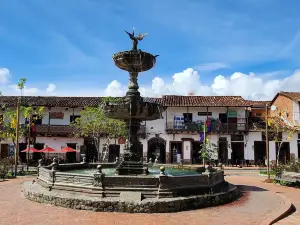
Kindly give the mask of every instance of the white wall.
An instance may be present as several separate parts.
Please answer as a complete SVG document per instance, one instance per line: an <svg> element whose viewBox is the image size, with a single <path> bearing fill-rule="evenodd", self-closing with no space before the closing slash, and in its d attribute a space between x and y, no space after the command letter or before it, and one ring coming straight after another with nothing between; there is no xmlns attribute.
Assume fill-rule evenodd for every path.
<svg viewBox="0 0 300 225"><path fill-rule="evenodd" d="M62 119L50 119L50 125L69 125L70 123L70 116L73 115L73 108L72 108L55 107L51 108L50 112L63 112L64 114L64 118ZM45 108L44 116L42 120L42 124L49 124L49 112L48 108ZM74 115L80 115L80 110L81 112L82 108L74 108Z"/></svg>
<svg viewBox="0 0 300 225"><path fill-rule="evenodd" d="M257 141L262 141L262 136L261 132L249 132L248 135L245 135L245 144L247 144L246 148L245 149L245 159L254 160L254 142Z"/></svg>
<svg viewBox="0 0 300 225"><path fill-rule="evenodd" d="M295 125L300 125L300 107L298 102L293 101L293 116Z"/></svg>
<svg viewBox="0 0 300 225"><path fill-rule="evenodd" d="M146 121L146 131L147 135L151 135L150 136L157 134L165 134L166 124L166 117L167 113L166 111L162 113L162 118L156 120L150 121ZM145 122L142 122L143 125Z"/></svg>
<svg viewBox="0 0 300 225"><path fill-rule="evenodd" d="M66 147L66 143L76 143L77 146L80 146L84 144L84 139L82 138L75 138L57 137L37 137L36 139L36 143L43 143L49 147L50 147L56 150L60 150L62 146Z"/></svg>
<svg viewBox="0 0 300 225"><path fill-rule="evenodd" d="M287 138L287 134L285 133L283 133L283 138L282 136L284 142L289 142L290 144L290 152L291 154L295 154L295 158L299 158L300 156L298 156L298 147L297 143L298 139L298 134L296 133L293 134L291 140L288 140ZM270 160L276 160L276 145L275 141L270 141L269 144L269 146Z"/></svg>

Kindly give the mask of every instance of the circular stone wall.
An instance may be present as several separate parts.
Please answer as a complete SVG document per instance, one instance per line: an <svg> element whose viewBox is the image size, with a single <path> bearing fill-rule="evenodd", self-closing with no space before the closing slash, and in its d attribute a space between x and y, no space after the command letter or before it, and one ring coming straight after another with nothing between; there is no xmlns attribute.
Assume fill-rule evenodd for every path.
<svg viewBox="0 0 300 225"><path fill-rule="evenodd" d="M145 199L140 202L130 202L120 201L119 198L101 198L87 195L80 193L68 192L57 190L50 191L43 187L37 183L25 182L22 189L23 194L27 199L41 203L50 204L57 206L74 209L107 212L145 213L159 213L176 212L185 210L196 209L213 206L229 203L238 198L240 194L236 186L229 184L226 192L214 193L213 194L199 195L184 197L166 198L158 199L154 198L150 199Z"/></svg>

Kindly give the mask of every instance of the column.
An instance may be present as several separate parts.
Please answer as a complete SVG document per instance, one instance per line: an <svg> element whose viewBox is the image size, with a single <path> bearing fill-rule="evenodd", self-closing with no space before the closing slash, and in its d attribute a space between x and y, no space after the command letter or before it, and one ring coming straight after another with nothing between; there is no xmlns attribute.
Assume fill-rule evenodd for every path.
<svg viewBox="0 0 300 225"><path fill-rule="evenodd" d="M187 164L191 164L192 162L191 156L192 146L192 141L194 141L193 139L187 138L182 138L183 144L183 148L182 152L183 156L182 155L183 161L183 163Z"/></svg>

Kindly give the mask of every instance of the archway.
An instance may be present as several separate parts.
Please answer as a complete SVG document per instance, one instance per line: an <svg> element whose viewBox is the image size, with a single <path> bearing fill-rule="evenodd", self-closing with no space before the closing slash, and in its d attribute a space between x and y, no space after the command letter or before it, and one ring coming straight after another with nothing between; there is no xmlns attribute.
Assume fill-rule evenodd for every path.
<svg viewBox="0 0 300 225"><path fill-rule="evenodd" d="M150 157L151 158L153 162L158 156L158 162L161 163L166 163L166 142L163 138L159 137L154 137L148 140L147 158L149 162Z"/></svg>

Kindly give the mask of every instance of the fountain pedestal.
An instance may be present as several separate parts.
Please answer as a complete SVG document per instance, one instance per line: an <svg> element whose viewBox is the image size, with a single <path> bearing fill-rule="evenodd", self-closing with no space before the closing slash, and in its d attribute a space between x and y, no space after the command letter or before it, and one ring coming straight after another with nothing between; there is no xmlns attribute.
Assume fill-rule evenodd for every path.
<svg viewBox="0 0 300 225"><path fill-rule="evenodd" d="M147 34L141 34L134 37L134 30L133 33L126 32L132 41L132 49L128 51L119 52L113 55L113 59L116 66L121 69L129 72L129 83L127 92L123 102L114 104L108 103L104 106L104 113L110 118L123 120L127 123L129 132L128 139L128 144L125 148L124 159L118 166L116 170L116 174L121 175L148 175L148 168L143 165L143 152L141 144L138 137L138 133L141 121L150 120L154 120L160 118L162 113L165 109L164 107L156 103L150 102L145 102L140 95L138 81L138 76L139 72L143 72L151 69L155 65L157 56L153 56L151 53L144 52L137 48L138 42L142 40Z"/></svg>

